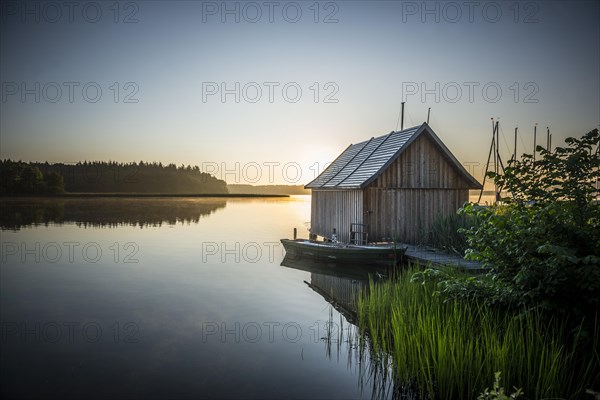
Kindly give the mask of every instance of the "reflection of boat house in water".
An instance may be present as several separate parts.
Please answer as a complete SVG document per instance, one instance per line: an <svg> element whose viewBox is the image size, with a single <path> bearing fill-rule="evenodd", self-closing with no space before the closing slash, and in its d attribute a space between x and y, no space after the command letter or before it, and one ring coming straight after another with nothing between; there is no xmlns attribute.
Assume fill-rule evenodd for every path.
<svg viewBox="0 0 600 400"><path fill-rule="evenodd" d="M337 310L349 321L353 321L356 319L358 295L360 291L364 289L368 282L349 278L330 275L315 272L311 272L311 278L310 287L325 298L328 302L332 303Z"/></svg>
<svg viewBox="0 0 600 400"><path fill-rule="evenodd" d="M357 301L359 292L367 288L369 283L368 278L370 274L378 273L379 269L367 269L357 266L318 262L304 258L286 255L281 264L282 266L305 271L310 272L310 282L306 282L310 288L319 294L337 310L349 321L352 322L356 320L357 306ZM382 267L381 271L387 273L386 269Z"/></svg>
<svg viewBox="0 0 600 400"><path fill-rule="evenodd" d="M481 185L464 168L427 124L391 133L349 146L327 169L305 187L312 190L311 217L311 233L329 238L336 228L337 239L343 242L361 243L395 239L407 243L417 243L421 234L428 231L435 218L455 213L468 199L470 189L480 189Z"/></svg>

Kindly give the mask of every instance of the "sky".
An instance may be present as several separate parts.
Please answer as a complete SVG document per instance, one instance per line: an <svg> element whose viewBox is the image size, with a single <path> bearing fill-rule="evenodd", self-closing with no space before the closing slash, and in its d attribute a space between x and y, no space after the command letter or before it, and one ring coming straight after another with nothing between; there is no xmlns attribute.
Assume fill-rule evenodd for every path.
<svg viewBox="0 0 600 400"><path fill-rule="evenodd" d="M196 165L231 184L307 184L349 145L399 129L400 102L405 101L404 128L424 123L431 107L430 125L455 156L481 182L491 139L491 118L500 119L502 156L507 160L513 152L515 127L519 127L518 152L532 152L534 124L538 123L538 144L549 126L553 145L560 145L567 136L580 136L600 125L600 10L598 1L474 1L470 2L354 1L259 1L255 2L145 1L110 1L86 2L1 1L0 74L2 89L0 108L0 157L26 161L71 162L90 160L141 161Z"/></svg>

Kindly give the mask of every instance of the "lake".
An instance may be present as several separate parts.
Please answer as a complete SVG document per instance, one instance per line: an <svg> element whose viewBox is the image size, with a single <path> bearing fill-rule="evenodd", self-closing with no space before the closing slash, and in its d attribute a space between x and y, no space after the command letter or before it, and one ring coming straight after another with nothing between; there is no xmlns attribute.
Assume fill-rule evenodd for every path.
<svg viewBox="0 0 600 400"><path fill-rule="evenodd" d="M2 199L0 288L1 326L1 384L2 398L346 398L388 397L392 391L374 372L370 361L357 343L351 311L351 298L365 283L365 270L284 259L285 252L278 239L291 236L295 226L301 237L307 237L310 217L310 196L293 196L289 198L198 198Z"/></svg>

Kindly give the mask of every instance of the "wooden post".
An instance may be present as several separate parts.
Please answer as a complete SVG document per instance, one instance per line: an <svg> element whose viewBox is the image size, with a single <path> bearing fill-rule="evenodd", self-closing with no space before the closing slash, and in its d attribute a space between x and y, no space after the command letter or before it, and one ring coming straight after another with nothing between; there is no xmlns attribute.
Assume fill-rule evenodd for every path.
<svg viewBox="0 0 600 400"><path fill-rule="evenodd" d="M297 238L297 228L293 228L293 239L296 240Z"/></svg>

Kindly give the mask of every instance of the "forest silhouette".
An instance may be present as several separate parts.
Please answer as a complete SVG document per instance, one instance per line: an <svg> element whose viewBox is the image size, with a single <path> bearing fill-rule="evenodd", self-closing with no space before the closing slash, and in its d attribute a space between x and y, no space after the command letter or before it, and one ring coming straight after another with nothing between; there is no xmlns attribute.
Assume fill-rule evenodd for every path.
<svg viewBox="0 0 600 400"><path fill-rule="evenodd" d="M49 163L13 161L9 159L0 161L0 196L31 195L55 195L65 193L134 193L181 194L228 194L226 182L200 170L198 166L177 166L173 164L164 165L159 162L146 163L142 161L127 163L97 161L72 163Z"/></svg>

